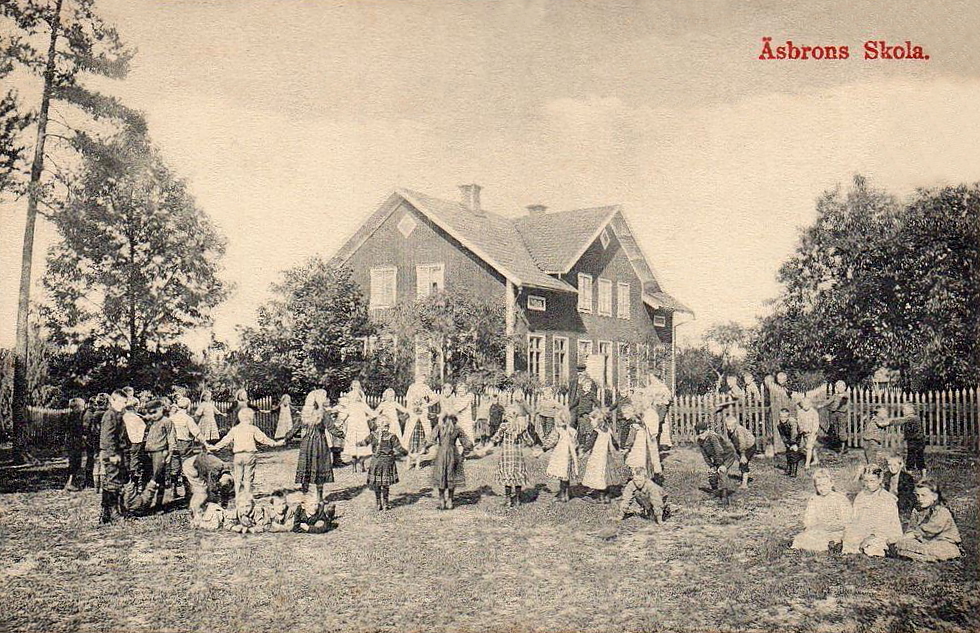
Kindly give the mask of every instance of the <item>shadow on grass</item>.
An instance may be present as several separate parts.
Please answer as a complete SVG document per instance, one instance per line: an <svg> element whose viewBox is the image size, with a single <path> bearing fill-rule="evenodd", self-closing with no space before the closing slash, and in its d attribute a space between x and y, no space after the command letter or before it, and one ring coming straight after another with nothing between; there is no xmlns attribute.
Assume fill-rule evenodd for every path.
<svg viewBox="0 0 980 633"><path fill-rule="evenodd" d="M416 492L410 492L399 494L398 496L391 500L390 504L393 508L413 505L423 498L432 498L433 489L430 487L420 489Z"/></svg>
<svg viewBox="0 0 980 633"><path fill-rule="evenodd" d="M323 500L327 503L341 501L348 501L360 495L367 486L367 484L362 484L353 486L327 494Z"/></svg>
<svg viewBox="0 0 980 633"><path fill-rule="evenodd" d="M28 493L62 489L67 481L68 476L66 463L62 460L43 461L40 465L0 466L0 494L21 493Z"/></svg>
<svg viewBox="0 0 980 633"><path fill-rule="evenodd" d="M479 503L483 495L496 496L491 487L487 485L484 485L477 489L473 490L468 490L458 493L454 498L454 502L456 506L465 505L475 505Z"/></svg>

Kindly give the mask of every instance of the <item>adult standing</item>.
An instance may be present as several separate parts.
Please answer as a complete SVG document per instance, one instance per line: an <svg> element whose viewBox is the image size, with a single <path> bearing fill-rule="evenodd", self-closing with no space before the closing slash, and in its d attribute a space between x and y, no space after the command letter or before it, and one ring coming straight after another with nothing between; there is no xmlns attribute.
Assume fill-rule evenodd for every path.
<svg viewBox="0 0 980 633"><path fill-rule="evenodd" d="M100 442L101 420L109 406L109 394L99 393L94 399L90 401L83 417L86 460L84 485L101 489L102 468L100 461Z"/></svg>
<svg viewBox="0 0 980 633"><path fill-rule="evenodd" d="M786 448L776 428L776 422L779 418L779 410L786 408L793 412L793 404L790 390L787 384L787 374L780 370L775 377L766 376L765 386L769 400L771 428L767 429L767 433L773 444L774 453L783 453Z"/></svg>
<svg viewBox="0 0 980 633"><path fill-rule="evenodd" d="M572 394L569 405L572 426L577 429L579 446L582 451L588 450L592 438L593 432L591 417L592 412L598 407L598 401L595 384L586 374L580 372L576 387Z"/></svg>

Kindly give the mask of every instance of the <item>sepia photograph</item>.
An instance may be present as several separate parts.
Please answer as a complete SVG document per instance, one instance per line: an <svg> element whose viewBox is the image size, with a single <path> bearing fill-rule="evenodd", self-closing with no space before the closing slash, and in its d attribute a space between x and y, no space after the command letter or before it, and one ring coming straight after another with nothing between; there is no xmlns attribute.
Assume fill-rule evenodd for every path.
<svg viewBox="0 0 980 633"><path fill-rule="evenodd" d="M283 631L501 633L642 632L963 633L980 630L980 8L973 0L714 0L686 3L652 0L0 0L0 631L279 633Z"/></svg>

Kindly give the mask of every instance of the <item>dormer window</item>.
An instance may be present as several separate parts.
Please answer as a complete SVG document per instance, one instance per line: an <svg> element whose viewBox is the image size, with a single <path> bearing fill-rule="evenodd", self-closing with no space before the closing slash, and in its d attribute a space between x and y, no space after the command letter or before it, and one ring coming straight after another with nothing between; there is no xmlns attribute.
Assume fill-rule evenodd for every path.
<svg viewBox="0 0 980 633"><path fill-rule="evenodd" d="M527 306L529 310L538 311L546 311L546 301L545 297L534 295L529 295L527 299Z"/></svg>
<svg viewBox="0 0 980 633"><path fill-rule="evenodd" d="M654 315L653 320L653 325L656 327L666 327L666 317L662 315Z"/></svg>

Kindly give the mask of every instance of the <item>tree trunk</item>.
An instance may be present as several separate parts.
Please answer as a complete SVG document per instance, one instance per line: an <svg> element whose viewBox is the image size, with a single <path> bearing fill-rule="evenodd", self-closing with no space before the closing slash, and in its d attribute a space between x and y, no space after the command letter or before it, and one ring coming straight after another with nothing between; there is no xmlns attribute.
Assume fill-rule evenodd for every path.
<svg viewBox="0 0 980 633"><path fill-rule="evenodd" d="M34 238L38 201L41 189L41 179L44 168L44 150L50 102L53 87L58 38L63 0L56 0L53 17L50 23L51 33L44 76L44 82L38 118L37 140L31 169L22 257L21 276L19 290L14 361L14 375L12 400L13 418L12 439L14 460L21 461L25 439L23 431L29 421L27 390L28 349L29 341L28 320L30 300Z"/></svg>

